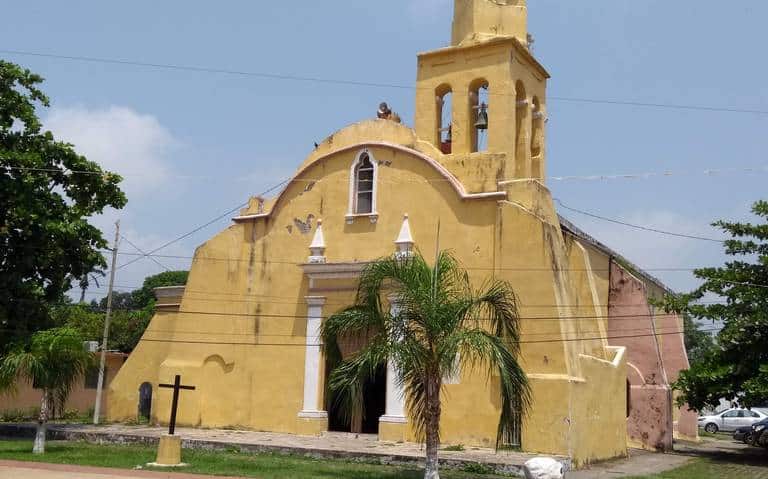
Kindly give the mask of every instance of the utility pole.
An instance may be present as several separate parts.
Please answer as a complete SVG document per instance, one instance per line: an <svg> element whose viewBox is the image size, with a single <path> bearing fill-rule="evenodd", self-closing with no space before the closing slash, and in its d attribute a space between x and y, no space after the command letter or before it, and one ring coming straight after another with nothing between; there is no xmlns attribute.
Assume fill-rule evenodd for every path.
<svg viewBox="0 0 768 479"><path fill-rule="evenodd" d="M115 238L112 251L112 258L109 283L108 287L107 306L104 326L103 339L101 349L100 363L96 396L96 402L94 408L94 416L93 421L94 425L99 425L103 388L106 357L112 306L113 290L116 267L119 241L120 235L119 233L120 227L119 219L116 223Z"/></svg>

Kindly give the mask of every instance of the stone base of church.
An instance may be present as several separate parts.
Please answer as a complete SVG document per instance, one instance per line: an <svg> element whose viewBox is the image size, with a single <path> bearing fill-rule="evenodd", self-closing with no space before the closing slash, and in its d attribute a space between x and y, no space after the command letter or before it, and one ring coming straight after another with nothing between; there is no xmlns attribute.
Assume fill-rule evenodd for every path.
<svg viewBox="0 0 768 479"><path fill-rule="evenodd" d="M299 435L312 436L318 436L327 431L328 429L328 419L326 411L303 411L298 414L297 429L296 433Z"/></svg>
<svg viewBox="0 0 768 479"><path fill-rule="evenodd" d="M399 417L381 416L379 423L379 432L378 437L379 441L396 442L405 442L407 438L407 434L408 430L407 426L407 422L405 418Z"/></svg>

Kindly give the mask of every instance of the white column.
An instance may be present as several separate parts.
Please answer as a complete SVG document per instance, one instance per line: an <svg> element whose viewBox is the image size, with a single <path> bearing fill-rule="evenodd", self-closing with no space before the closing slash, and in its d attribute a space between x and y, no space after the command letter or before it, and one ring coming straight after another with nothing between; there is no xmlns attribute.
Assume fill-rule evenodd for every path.
<svg viewBox="0 0 768 479"><path fill-rule="evenodd" d="M387 365L386 384L386 394L385 415L380 417L380 422L389 423L406 423L404 393L403 389L398 383L397 379L399 374L393 362L390 360ZM393 317L398 314L399 308L395 298L390 297L391 307L391 313Z"/></svg>
<svg viewBox="0 0 768 479"><path fill-rule="evenodd" d="M327 414L319 404L320 392L319 388L320 382L321 343L320 332L322 321L322 314L325 297L310 296L306 298L308 309L306 339L305 368L304 383L303 410L299 413L299 417L313 419L327 419Z"/></svg>

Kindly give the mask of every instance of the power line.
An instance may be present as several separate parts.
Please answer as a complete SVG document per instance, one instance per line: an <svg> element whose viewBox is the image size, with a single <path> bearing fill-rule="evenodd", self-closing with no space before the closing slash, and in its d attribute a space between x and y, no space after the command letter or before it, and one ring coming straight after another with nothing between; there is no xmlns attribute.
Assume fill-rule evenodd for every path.
<svg viewBox="0 0 768 479"><path fill-rule="evenodd" d="M133 260L130 260L117 268L121 269L140 260L180 241L209 226L222 219L247 206L250 202L246 202L222 214L184 234L166 243L144 255ZM273 186L260 194L259 196L264 196L281 187L287 183L287 180Z"/></svg>
<svg viewBox="0 0 768 479"><path fill-rule="evenodd" d="M291 338L302 339L307 337L301 334L275 334L231 332L231 333L215 331L195 331L165 330L152 328L148 328L146 333L171 334L221 336L260 338L264 337ZM577 335L592 334L602 334L604 331L585 330L580 331L562 331L540 332L529 332L521 331L520 335L525 337L538 336L551 336L561 334L574 337ZM668 327L656 328L656 332L660 331L671 334L684 334L685 330L677 326L666 326ZM653 330L653 326L650 325L642 328L622 328L618 333L641 332Z"/></svg>
<svg viewBox="0 0 768 479"><path fill-rule="evenodd" d="M238 346L236 345L251 346L298 347L306 348L308 346L322 347L324 344L291 343L238 342L220 341L197 341L187 340L165 339L142 338L140 341L167 343L198 344L199 345L223 345ZM611 336L600 336L585 338L573 338L542 340L523 340L517 342L520 344L562 343L582 341L611 340L650 337L654 337L670 335L679 335L683 333L678 331L673 333L655 333L631 335ZM706 332L718 332L721 328L712 328L708 329L699 329L699 331Z"/></svg>
<svg viewBox="0 0 768 479"><path fill-rule="evenodd" d="M752 167L712 169L683 171L674 172L668 171L620 174L608 174L549 176L545 180L550 181L570 181L574 180L583 181L621 180L679 177L708 176L731 174L763 174L768 173L768 166L756 166ZM108 172L97 172L82 170L63 170L55 168L42 168L4 165L0 169L48 173L61 173L77 175L108 176L116 174ZM441 183L453 181L445 178L417 179L396 179L378 178L377 182L394 184L409 183L419 184L430 183ZM348 183L347 179L311 178L291 178L290 181L307 183L332 182ZM209 181L214 177L210 175L184 175L172 174L167 177L182 179L199 179ZM500 184L510 183L532 178L499 180ZM142 175L127 175L117 174L122 177L145 177ZM231 176L221 177L232 182Z"/></svg>
<svg viewBox="0 0 768 479"><path fill-rule="evenodd" d="M159 266L167 271L171 271L171 269L161 263L156 259L152 257L145 252L128 239L126 236L122 235L120 236L135 249L145 257L147 257Z"/></svg>
<svg viewBox="0 0 768 479"><path fill-rule="evenodd" d="M48 53L18 50L1 49L0 53L15 55L47 58L92 63L110 64L168 70L230 75L231 76L259 78L271 80L306 82L376 88L383 88L403 90L419 90L417 86L389 83L364 81L264 72L238 70L189 65L147 62L134 60ZM579 97L549 96L549 100L575 103L598 104L677 110L768 115L768 110L735 108L731 107L719 107L708 105L694 105L591 98ZM491 90L488 96L514 96L510 93L498 93Z"/></svg>
<svg viewBox="0 0 768 479"><path fill-rule="evenodd" d="M636 229L672 236L719 243L722 244L726 241L707 237L672 232L650 227L633 224L618 220L598 215L571 207L567 205L557 198L552 199L562 207L570 211L590 217Z"/></svg>
<svg viewBox="0 0 768 479"><path fill-rule="evenodd" d="M667 316L675 316L671 313L640 313L636 314L614 315L593 315L573 316L569 315L547 316L520 316L516 319L530 321L551 321L555 322L588 320L593 319L618 320L635 320L639 318L653 318ZM224 317L256 319L266 318L273 319L307 319L307 315L291 314L239 313L208 311L192 311L188 310L168 311L158 310L155 314L162 315L183 315L222 316ZM491 321L491 318L476 318L480 321ZM331 316L325 316L320 319L327 319ZM135 310L122 310L125 311L137 311Z"/></svg>

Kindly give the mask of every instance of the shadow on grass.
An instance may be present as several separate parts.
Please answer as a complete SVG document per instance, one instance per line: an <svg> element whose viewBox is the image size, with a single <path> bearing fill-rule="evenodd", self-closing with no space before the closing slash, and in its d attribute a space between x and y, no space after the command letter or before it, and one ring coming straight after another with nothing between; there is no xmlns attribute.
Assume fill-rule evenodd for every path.
<svg viewBox="0 0 768 479"><path fill-rule="evenodd" d="M722 438L720 437L715 440L708 441L701 444L679 443L675 445L676 450L674 454L682 455L707 460L713 463L739 465L754 467L768 467L768 451L764 448L751 446L729 438Z"/></svg>

